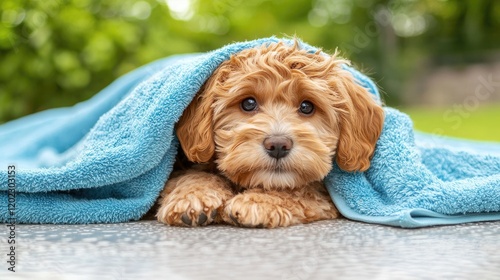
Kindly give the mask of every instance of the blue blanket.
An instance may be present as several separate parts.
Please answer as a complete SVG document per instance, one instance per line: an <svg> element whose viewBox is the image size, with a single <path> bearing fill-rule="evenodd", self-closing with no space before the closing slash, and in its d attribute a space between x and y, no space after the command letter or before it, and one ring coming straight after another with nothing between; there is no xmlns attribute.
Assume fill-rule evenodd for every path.
<svg viewBox="0 0 500 280"><path fill-rule="evenodd" d="M89 100L68 108L52 109L0 125L0 222L35 223L113 223L140 219L153 205L172 169L178 145L174 132L174 125L195 94L220 63L239 51L279 40L273 37L249 42L236 43L205 54L193 54L170 57L152 63L123 76ZM367 172L346 173L334 166L326 181L328 189L342 214L351 219L406 227L412 227L500 219L500 144L478 144L462 141L445 140L414 133L408 116L386 107L386 122L373 159L373 165ZM360 84L366 87L378 99L376 86L362 74L346 66ZM461 145L464 151L453 148Z"/></svg>

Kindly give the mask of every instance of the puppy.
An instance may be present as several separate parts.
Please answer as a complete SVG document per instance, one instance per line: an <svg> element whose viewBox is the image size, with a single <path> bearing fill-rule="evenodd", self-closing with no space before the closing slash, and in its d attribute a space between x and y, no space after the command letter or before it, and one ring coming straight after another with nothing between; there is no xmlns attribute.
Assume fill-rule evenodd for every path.
<svg viewBox="0 0 500 280"><path fill-rule="evenodd" d="M336 54L330 56L303 50L296 41L292 46L281 42L242 51L220 65L187 108L176 126L176 132L187 161L195 164L182 171L173 173L160 196L157 218L162 223L180 226L202 226L214 223L226 223L240 226L273 228L337 218L339 214L322 182L331 169L333 160L345 171L366 171L370 165L370 159L382 128L384 116L383 109L374 100L366 89L356 83L351 73L340 67L349 62L338 58Z"/></svg>

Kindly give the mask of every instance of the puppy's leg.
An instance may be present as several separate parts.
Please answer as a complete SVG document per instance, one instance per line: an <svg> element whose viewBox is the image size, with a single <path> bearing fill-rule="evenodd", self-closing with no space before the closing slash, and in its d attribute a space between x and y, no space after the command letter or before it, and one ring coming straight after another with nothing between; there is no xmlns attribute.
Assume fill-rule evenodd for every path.
<svg viewBox="0 0 500 280"><path fill-rule="evenodd" d="M230 184L224 179L214 174L198 171L189 171L186 173L168 180L162 193L159 202L160 206L156 215L158 220L163 223L171 225L188 226L200 226L207 225L213 222L221 222L220 214L223 210L224 202L232 197L233 193Z"/></svg>
<svg viewBox="0 0 500 280"><path fill-rule="evenodd" d="M271 228L311 222L320 220L337 218L339 214L324 186L320 183L314 183L299 190L277 191L268 191L260 189L250 189L242 193L235 196L227 202L224 211L223 219L228 223L248 227L262 227Z"/></svg>

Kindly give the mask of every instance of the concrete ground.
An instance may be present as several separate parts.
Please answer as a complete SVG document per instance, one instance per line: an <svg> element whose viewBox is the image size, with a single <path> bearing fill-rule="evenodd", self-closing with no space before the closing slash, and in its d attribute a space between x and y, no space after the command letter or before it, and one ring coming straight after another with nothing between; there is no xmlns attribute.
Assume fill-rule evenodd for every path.
<svg viewBox="0 0 500 280"><path fill-rule="evenodd" d="M16 225L16 273L8 271L6 235L0 234L1 264L0 279L232 279L447 279L500 279L500 222L479 223L418 229L405 229L354 222L343 219L277 229L249 229L226 226L210 226L202 228L179 228L166 226L153 221L144 221L119 224L67 225Z"/></svg>

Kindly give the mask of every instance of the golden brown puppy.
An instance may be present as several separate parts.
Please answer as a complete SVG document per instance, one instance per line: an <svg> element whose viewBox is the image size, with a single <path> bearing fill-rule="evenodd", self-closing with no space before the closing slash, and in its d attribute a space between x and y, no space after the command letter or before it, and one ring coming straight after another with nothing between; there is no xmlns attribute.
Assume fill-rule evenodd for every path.
<svg viewBox="0 0 500 280"><path fill-rule="evenodd" d="M366 89L356 83L351 73L340 67L348 61L337 58L337 54L327 56L319 52L312 53L300 48L297 42L292 46L282 43L276 43L242 51L220 65L185 111L177 125L176 131L185 155L190 162L200 163L189 170L174 173L166 184L159 201L158 220L169 225L198 226L221 222L248 227L277 227L335 218L339 215L321 180L330 172L334 158L341 169L348 171L366 171L370 165L370 159L382 128L384 116L383 109L373 99Z"/></svg>

